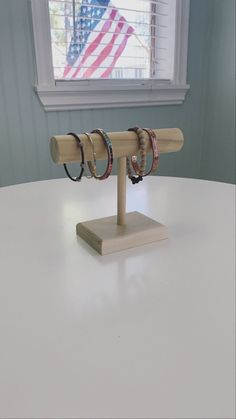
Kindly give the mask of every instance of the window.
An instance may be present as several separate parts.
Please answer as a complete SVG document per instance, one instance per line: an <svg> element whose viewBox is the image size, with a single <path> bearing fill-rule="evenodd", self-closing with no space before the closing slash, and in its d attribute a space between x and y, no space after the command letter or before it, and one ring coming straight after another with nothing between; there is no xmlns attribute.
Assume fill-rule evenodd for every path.
<svg viewBox="0 0 236 419"><path fill-rule="evenodd" d="M171 79L173 74L173 37L175 21L174 21L176 1L130 0L115 0L111 3L107 0L49 0L49 8L54 76L56 80L64 79L71 80L84 78L93 79L99 78L120 79L147 79L151 78L162 79Z"/></svg>
<svg viewBox="0 0 236 419"><path fill-rule="evenodd" d="M102 107L141 106L147 105L182 103L189 87L186 83L187 49L189 0L128 0L50 0L31 0L37 70L37 82L36 89L46 110L95 108Z"/></svg>

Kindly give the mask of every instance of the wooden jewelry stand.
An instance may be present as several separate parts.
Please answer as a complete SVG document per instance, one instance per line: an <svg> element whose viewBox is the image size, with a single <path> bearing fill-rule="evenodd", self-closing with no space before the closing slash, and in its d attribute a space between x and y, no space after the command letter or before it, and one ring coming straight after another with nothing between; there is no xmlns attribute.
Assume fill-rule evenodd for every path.
<svg viewBox="0 0 236 419"><path fill-rule="evenodd" d="M168 236L167 228L163 225L152 219L138 212L126 213L126 157L132 155L138 155L138 143L136 134L130 130L123 132L115 132L107 133L112 142L114 157L118 159L117 194L117 216L113 216L80 223L77 224L76 229L77 234L102 255L111 253L153 242L159 240L166 239ZM71 162L80 161L81 157L74 137L70 135L60 135L50 138L50 145L51 157L55 163L60 164ZM176 128L169 129L154 129L157 136L160 153L177 152L182 148L184 141L182 131ZM101 138L98 134L91 134L94 142L97 159L106 159L106 150ZM91 146L83 133L78 135L84 147L85 160L88 161L93 159ZM151 148L146 133L147 145L147 153L151 153Z"/></svg>

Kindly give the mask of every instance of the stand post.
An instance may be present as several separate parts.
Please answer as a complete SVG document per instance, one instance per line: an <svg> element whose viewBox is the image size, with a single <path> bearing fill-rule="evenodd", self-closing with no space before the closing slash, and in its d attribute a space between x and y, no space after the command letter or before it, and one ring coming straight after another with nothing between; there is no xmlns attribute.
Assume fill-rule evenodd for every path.
<svg viewBox="0 0 236 419"><path fill-rule="evenodd" d="M168 238L168 233L167 228L163 225L138 212L130 212L126 214L126 156L118 158L117 194L117 215L78 223L76 227L77 234L102 255L108 254L160 240Z"/></svg>
<svg viewBox="0 0 236 419"><path fill-rule="evenodd" d="M126 223L126 157L121 157L119 158L118 159L118 166L117 187L117 224L123 227Z"/></svg>

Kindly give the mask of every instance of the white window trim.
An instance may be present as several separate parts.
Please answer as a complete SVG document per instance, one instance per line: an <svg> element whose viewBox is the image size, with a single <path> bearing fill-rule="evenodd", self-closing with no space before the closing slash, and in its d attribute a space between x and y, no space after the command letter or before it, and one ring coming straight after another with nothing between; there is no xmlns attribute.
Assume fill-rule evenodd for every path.
<svg viewBox="0 0 236 419"><path fill-rule="evenodd" d="M186 82L187 68L188 33L189 11L189 0L177 0L176 7L176 26L174 69L174 75L173 80L110 80L55 81L53 71L48 0L31 0L34 39L37 74L37 83L35 87L37 93L43 106L46 111L67 110L99 108L132 107L144 106L182 104L189 86Z"/></svg>

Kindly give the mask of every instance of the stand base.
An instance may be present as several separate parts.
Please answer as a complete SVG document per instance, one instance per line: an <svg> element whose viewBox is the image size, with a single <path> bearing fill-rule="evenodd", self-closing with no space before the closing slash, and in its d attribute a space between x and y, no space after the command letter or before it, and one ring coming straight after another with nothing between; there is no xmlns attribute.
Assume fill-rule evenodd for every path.
<svg viewBox="0 0 236 419"><path fill-rule="evenodd" d="M126 213L126 226L121 226L117 225L117 216L113 216L89 221L77 224L76 229L77 234L102 255L112 253L126 249L168 238L168 233L167 228L163 225L152 219L138 212Z"/></svg>

